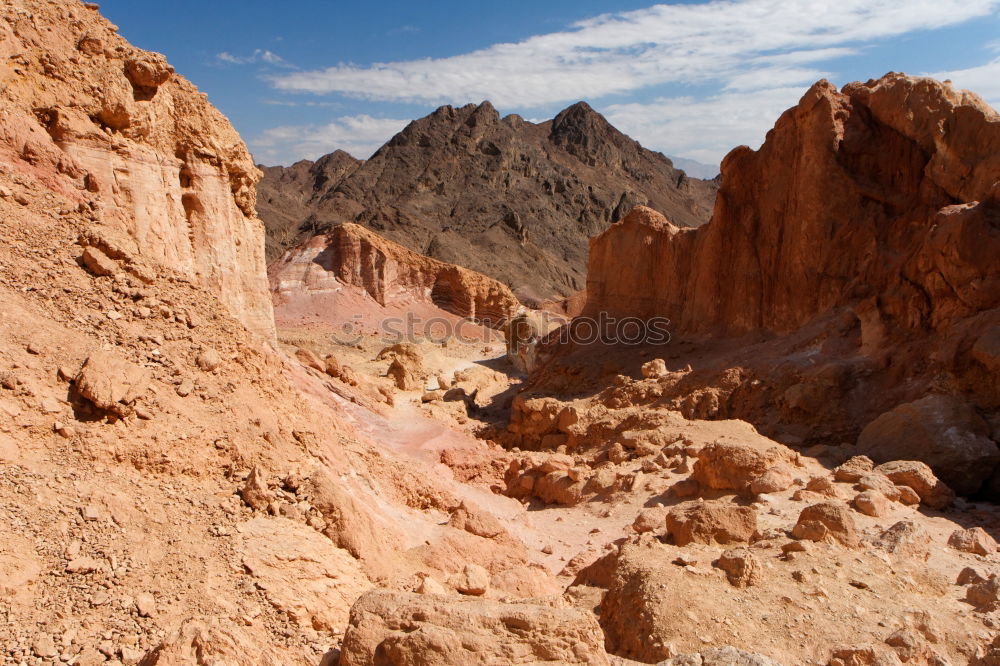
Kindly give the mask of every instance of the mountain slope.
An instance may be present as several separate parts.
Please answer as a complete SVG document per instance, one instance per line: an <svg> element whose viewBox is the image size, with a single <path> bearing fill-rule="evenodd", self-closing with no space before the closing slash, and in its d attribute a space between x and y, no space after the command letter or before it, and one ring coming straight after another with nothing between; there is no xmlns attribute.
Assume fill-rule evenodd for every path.
<svg viewBox="0 0 1000 666"><path fill-rule="evenodd" d="M268 167L259 188L258 211L268 228L268 259L273 260L285 249L342 222L355 221L409 248L440 260L465 266L501 280L527 298L566 295L584 287L588 240L637 204L645 204L663 212L679 226L697 226L708 220L718 183L689 178L661 154L647 150L612 126L583 101L567 108L550 121L535 124L513 114L502 118L489 102L457 108L445 106L405 127L366 162L354 162L341 150L312 163L302 161L288 168Z"/></svg>

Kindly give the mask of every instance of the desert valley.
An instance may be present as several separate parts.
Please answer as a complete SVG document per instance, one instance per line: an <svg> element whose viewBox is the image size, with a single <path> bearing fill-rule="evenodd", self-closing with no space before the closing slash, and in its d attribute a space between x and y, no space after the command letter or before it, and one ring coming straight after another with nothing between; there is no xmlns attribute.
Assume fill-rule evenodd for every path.
<svg viewBox="0 0 1000 666"><path fill-rule="evenodd" d="M127 42L96 4L69 0L6 0L0 8L0 659L4 664L269 666L533 664L712 666L1000 665L1000 114L976 94L940 80L896 73L839 87L820 79L774 122L760 148L734 147L714 179L697 179L621 132L586 102L573 103L547 121L500 114L489 101L442 108L412 122L364 161L342 150L286 166L259 166L228 119L163 56Z"/></svg>

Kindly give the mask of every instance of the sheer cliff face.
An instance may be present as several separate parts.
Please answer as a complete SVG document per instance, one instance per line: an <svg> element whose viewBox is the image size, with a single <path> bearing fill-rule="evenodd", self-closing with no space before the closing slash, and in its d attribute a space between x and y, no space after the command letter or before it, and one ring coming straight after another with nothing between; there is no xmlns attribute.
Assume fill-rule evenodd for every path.
<svg viewBox="0 0 1000 666"><path fill-rule="evenodd" d="M914 330L941 330L954 322L1000 305L1000 137L1000 116L975 95L929 79L890 74L879 80L852 84L839 91L823 80L812 87L796 107L784 112L758 152L742 147L731 152L722 165L722 182L711 223L697 230L680 230L651 210L639 210L591 241L587 310L647 317L657 315L671 318L681 333L731 336L762 329L778 332L794 331L819 315L844 307L860 329L864 344L871 349Z"/></svg>
<svg viewBox="0 0 1000 666"><path fill-rule="evenodd" d="M11 0L0 8L0 98L4 112L0 117L0 153L5 167L80 201L94 201L96 227L129 239L140 256L189 275L192 280L211 288L248 328L267 337L273 336L273 317L266 281L262 226L255 213L255 181L260 177L242 140L228 122L192 84L173 72L162 56L131 47L97 11L73 0Z"/></svg>
<svg viewBox="0 0 1000 666"><path fill-rule="evenodd" d="M488 102L456 108L446 106L412 123L365 162L353 162L344 153L333 153L314 163L299 163L287 168L267 168L260 189L259 211L268 227L269 256L276 258L284 250L341 222L356 222L419 253L475 270L500 280L526 297L546 298L574 293L584 286L588 238L600 232L635 205L646 204L665 212L680 226L696 226L707 221L714 199L717 183L689 178L661 154L647 150L620 132L585 103L574 104L546 123L532 123L513 115L502 118Z"/></svg>

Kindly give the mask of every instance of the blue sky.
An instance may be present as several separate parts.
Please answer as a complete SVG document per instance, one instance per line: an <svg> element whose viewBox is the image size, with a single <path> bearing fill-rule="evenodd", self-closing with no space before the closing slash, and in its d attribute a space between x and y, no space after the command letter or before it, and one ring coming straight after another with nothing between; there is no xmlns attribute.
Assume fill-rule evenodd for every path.
<svg viewBox="0 0 1000 666"><path fill-rule="evenodd" d="M794 104L813 81L825 77L837 84L877 77L888 71L935 75L978 93L1000 108L1000 0L727 0L663 3L580 0L508 1L500 3L307 0L173 0L167 3L102 0L101 10L136 46L164 53L179 72L195 82L232 121L260 163L286 164L341 148L363 159L411 120L439 106L491 100L502 113L518 113L530 119L545 119L582 98L647 147L714 165L736 144L758 145L781 111Z"/></svg>

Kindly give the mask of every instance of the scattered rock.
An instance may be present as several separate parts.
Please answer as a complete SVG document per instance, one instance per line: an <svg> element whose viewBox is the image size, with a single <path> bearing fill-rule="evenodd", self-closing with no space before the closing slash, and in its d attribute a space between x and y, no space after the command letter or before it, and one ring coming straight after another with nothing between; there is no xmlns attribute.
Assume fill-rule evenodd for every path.
<svg viewBox="0 0 1000 666"><path fill-rule="evenodd" d="M666 529L676 545L683 546L692 543L717 543L724 544L749 542L757 529L756 511L751 507L711 502L688 502L671 508L666 517Z"/></svg>
<svg viewBox="0 0 1000 666"><path fill-rule="evenodd" d="M854 483L858 481L864 476L874 470L874 462L868 457L863 455L861 456L854 456L843 463L834 469L834 477L835 481Z"/></svg>
<svg viewBox="0 0 1000 666"><path fill-rule="evenodd" d="M860 493L854 498L853 503L854 507L860 512L866 515L874 517L878 517L886 515L890 509L890 504L888 499L880 492L873 490L869 490Z"/></svg>
<svg viewBox="0 0 1000 666"><path fill-rule="evenodd" d="M913 557L925 561L929 556L929 550L931 539L929 535L912 520L904 520L896 523L882 533L873 543L876 547L890 554L906 557Z"/></svg>
<svg viewBox="0 0 1000 666"><path fill-rule="evenodd" d="M746 443L715 442L699 449L691 478L708 488L717 489L729 489L749 495L752 482L780 463L795 465L798 456L785 446L765 440L755 440Z"/></svg>
<svg viewBox="0 0 1000 666"><path fill-rule="evenodd" d="M667 375L667 368L664 359L655 359L644 363L641 367L641 373L643 377L648 379L661 377Z"/></svg>
<svg viewBox="0 0 1000 666"><path fill-rule="evenodd" d="M84 574L93 573L101 570L105 567L102 562L91 557L84 556L73 559L67 564L65 569L67 573L76 574Z"/></svg>
<svg viewBox="0 0 1000 666"><path fill-rule="evenodd" d="M812 505L803 509L792 531L794 538L816 541L833 540L847 547L857 547L859 539L853 518L848 508L844 504L830 501Z"/></svg>
<svg viewBox="0 0 1000 666"><path fill-rule="evenodd" d="M80 395L100 409L122 415L129 413L134 402L145 392L150 377L146 370L124 359L115 352L105 351L94 351L87 359L74 381L76 389Z"/></svg>
<svg viewBox="0 0 1000 666"><path fill-rule="evenodd" d="M119 269L118 264L106 255L100 249L90 246L83 249L82 262L93 274L100 277L113 275L117 273Z"/></svg>
<svg viewBox="0 0 1000 666"><path fill-rule="evenodd" d="M760 564L749 548L737 548L725 551L716 562L716 566L725 571L728 580L731 585L741 588L756 584L760 577Z"/></svg>
<svg viewBox="0 0 1000 666"><path fill-rule="evenodd" d="M996 541L984 530L980 526L971 528L956 530L950 536L948 540L948 545L957 550L984 556L988 556L996 554L998 546Z"/></svg>
<svg viewBox="0 0 1000 666"><path fill-rule="evenodd" d="M954 499L954 493L948 486L936 477L930 467L925 463L914 460L894 460L878 466L875 470L884 475L897 485L910 487L919 497L920 502L934 509L942 509L948 506Z"/></svg>
<svg viewBox="0 0 1000 666"><path fill-rule="evenodd" d="M197 355L195 360L197 367L204 371L209 372L213 371L221 365L223 361L219 353L214 348L205 348Z"/></svg>
<svg viewBox="0 0 1000 666"><path fill-rule="evenodd" d="M452 584L459 593L474 596L482 596L488 591L490 584L490 577L488 572L482 567L478 565L469 563L465 565L463 571L452 579Z"/></svg>

